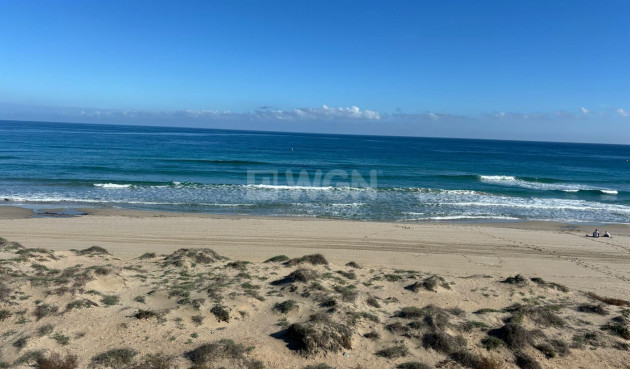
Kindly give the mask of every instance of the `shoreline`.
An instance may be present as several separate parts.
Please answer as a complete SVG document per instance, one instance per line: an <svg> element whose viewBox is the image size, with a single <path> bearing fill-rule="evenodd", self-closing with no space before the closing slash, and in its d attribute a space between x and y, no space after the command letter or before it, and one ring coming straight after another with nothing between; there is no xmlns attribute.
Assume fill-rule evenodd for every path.
<svg viewBox="0 0 630 369"><path fill-rule="evenodd" d="M630 225L612 225L602 228L612 233L613 238L594 239L583 236L594 227L544 222L500 223L487 224L366 222L347 220L239 216L104 209L91 209L86 216L68 217L28 217L29 210L1 207L0 212L0 237L17 241L27 247L60 250L81 249L95 245L104 247L119 257L136 257L145 252L168 254L180 248L210 248L230 258L258 262L279 254L295 257L316 252L324 254L332 263L343 264L353 261L368 265L417 270L456 276L489 275L504 277L520 273L530 276L537 276L583 290L602 291L612 295L629 295L630 289Z"/></svg>
<svg viewBox="0 0 630 369"><path fill-rule="evenodd" d="M111 208L60 207L39 209L28 208L15 205L0 205L0 219L51 218L66 218L88 216L122 216L143 218L158 217L184 217L220 219L273 219L299 221L328 221L358 223L378 223L412 225L416 224L427 225L436 225L443 224L500 227L523 229L546 229L556 227L565 227L569 228L580 227L589 227L613 229L615 233L630 236L630 223L607 223L563 222L540 220L500 220L494 219L426 220L403 221L385 220L331 218L314 216L291 216L287 215L281 216L269 215L229 214L198 212L191 212L163 210L135 209Z"/></svg>

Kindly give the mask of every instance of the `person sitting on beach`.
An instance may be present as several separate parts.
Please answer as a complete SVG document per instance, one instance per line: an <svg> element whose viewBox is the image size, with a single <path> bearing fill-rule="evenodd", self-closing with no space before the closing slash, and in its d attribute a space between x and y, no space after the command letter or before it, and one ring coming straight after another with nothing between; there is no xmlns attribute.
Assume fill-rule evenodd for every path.
<svg viewBox="0 0 630 369"><path fill-rule="evenodd" d="M606 230L603 235L603 237L611 237L611 236Z"/></svg>
<svg viewBox="0 0 630 369"><path fill-rule="evenodd" d="M592 237L597 238L599 237L599 232L597 228L593 233Z"/></svg>

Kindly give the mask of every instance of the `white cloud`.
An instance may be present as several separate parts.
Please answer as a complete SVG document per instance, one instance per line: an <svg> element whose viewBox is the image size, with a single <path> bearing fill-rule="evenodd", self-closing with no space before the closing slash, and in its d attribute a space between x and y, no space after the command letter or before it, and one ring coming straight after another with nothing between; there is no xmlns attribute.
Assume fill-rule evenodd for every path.
<svg viewBox="0 0 630 369"><path fill-rule="evenodd" d="M588 114L590 111L584 107L581 107L580 109L583 114Z"/></svg>
<svg viewBox="0 0 630 369"><path fill-rule="evenodd" d="M619 114L621 116L626 117L630 116L630 112L627 111L622 108L620 108L616 110L617 114Z"/></svg>
<svg viewBox="0 0 630 369"><path fill-rule="evenodd" d="M270 120L285 121L302 121L335 120L345 121L350 120L380 120L384 117L378 112L373 110L361 110L358 106L342 107L330 107L324 104L322 107L314 108L301 108L290 110L274 110L267 107L262 107L252 112L239 113L228 111L200 110L158 111L116 110L105 111L99 110L82 110L79 115L87 117L140 117L149 118L153 117L160 118L183 118L213 120L248 120L253 121L257 120L264 121Z"/></svg>
<svg viewBox="0 0 630 369"><path fill-rule="evenodd" d="M380 120L382 117L379 112L372 110L362 110L357 106L333 108L326 105L319 108L301 108L288 111L277 110L273 111L265 110L264 112L270 112L273 117L280 120L290 120L298 118L304 120L338 119L355 119Z"/></svg>

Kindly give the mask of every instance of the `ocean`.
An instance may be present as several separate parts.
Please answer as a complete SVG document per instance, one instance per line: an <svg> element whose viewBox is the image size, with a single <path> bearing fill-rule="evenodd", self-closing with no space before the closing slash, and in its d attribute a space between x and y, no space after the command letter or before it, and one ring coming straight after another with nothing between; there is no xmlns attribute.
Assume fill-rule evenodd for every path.
<svg viewBox="0 0 630 369"><path fill-rule="evenodd" d="M136 126L0 121L0 204L36 209L97 207L243 215L288 216L394 221L513 221L536 220L594 224L611 223L630 223L630 145L589 144L426 138L336 135Z"/></svg>

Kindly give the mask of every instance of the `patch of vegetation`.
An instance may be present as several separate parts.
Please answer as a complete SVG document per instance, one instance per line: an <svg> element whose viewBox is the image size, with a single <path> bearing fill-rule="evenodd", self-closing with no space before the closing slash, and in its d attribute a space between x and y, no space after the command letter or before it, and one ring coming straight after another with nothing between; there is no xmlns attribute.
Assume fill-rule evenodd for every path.
<svg viewBox="0 0 630 369"><path fill-rule="evenodd" d="M372 330L372 331L365 333L363 336L366 338L374 340L380 339L381 337L380 332L379 334L376 330Z"/></svg>
<svg viewBox="0 0 630 369"><path fill-rule="evenodd" d="M503 281L501 282L503 283L521 286L523 286L527 284L527 280L523 275L519 274L516 275L512 277L509 277Z"/></svg>
<svg viewBox="0 0 630 369"><path fill-rule="evenodd" d="M141 303L146 303L146 299L145 296L136 296L134 299L134 301Z"/></svg>
<svg viewBox="0 0 630 369"><path fill-rule="evenodd" d="M353 261L351 261L345 264L345 265L349 267L356 268L354 269L359 269L361 268L359 264Z"/></svg>
<svg viewBox="0 0 630 369"><path fill-rule="evenodd" d="M10 298L12 291L7 285L1 282L0 283L0 301L6 301Z"/></svg>
<svg viewBox="0 0 630 369"><path fill-rule="evenodd" d="M520 325L512 323L507 323L503 327L489 332L490 335L502 340L506 345L509 349L516 350L522 349L524 348L533 342L533 337L531 333Z"/></svg>
<svg viewBox="0 0 630 369"><path fill-rule="evenodd" d="M133 316L137 319L141 320L145 320L153 318L158 318L159 314L153 311L149 310L139 309Z"/></svg>
<svg viewBox="0 0 630 369"><path fill-rule="evenodd" d="M265 260L265 263L280 262L284 262L289 260L289 257L285 255L278 255Z"/></svg>
<svg viewBox="0 0 630 369"><path fill-rule="evenodd" d="M38 321L43 318L54 314L58 312L58 307L54 305L48 304L41 304L36 307L34 314Z"/></svg>
<svg viewBox="0 0 630 369"><path fill-rule="evenodd" d="M276 310L284 314L286 314L290 312L290 311L297 310L298 308L297 302L294 300L286 300L286 301L274 304L274 310Z"/></svg>
<svg viewBox="0 0 630 369"><path fill-rule="evenodd" d="M451 289L450 285L447 283L443 277L435 275L429 277L424 279L422 282L422 286L427 290L436 292L438 286L449 290Z"/></svg>
<svg viewBox="0 0 630 369"><path fill-rule="evenodd" d="M220 305L215 305L211 310L211 312L216 318L218 322L229 322L230 317L229 315L229 311L227 308Z"/></svg>
<svg viewBox="0 0 630 369"><path fill-rule="evenodd" d="M337 273L348 279L353 280L357 279L356 278L356 274L354 272L350 271L345 271L339 270L341 271L337 271Z"/></svg>
<svg viewBox="0 0 630 369"><path fill-rule="evenodd" d="M287 330L287 336L296 346L299 350L305 354L315 354L321 352L339 352L342 348L351 349L351 340L352 332L347 326L332 321L328 315L321 313L310 315L309 321L302 323L295 323L289 326Z"/></svg>
<svg viewBox="0 0 630 369"><path fill-rule="evenodd" d="M300 258L296 258L286 261L285 265L289 266L293 266L304 263L309 263L313 265L327 265L329 264L326 258L321 254L311 254L309 255L305 255Z"/></svg>
<svg viewBox="0 0 630 369"><path fill-rule="evenodd" d="M30 339L30 336L24 336L22 337L21 337L15 341L14 341L12 345L16 348L18 349L18 351L25 347Z"/></svg>
<svg viewBox="0 0 630 369"><path fill-rule="evenodd" d="M52 338L60 345L65 346L69 344L70 342L70 337L64 335L60 333L57 333L52 336Z"/></svg>
<svg viewBox="0 0 630 369"><path fill-rule="evenodd" d="M443 329L448 325L449 319L448 313L444 310L434 305L429 305L424 308L410 307L404 307L394 314L397 317L408 319L418 319L422 318L422 323L417 321L409 325L415 329L419 329L423 324L433 329Z"/></svg>
<svg viewBox="0 0 630 369"><path fill-rule="evenodd" d="M630 331L628 327L628 321L624 316L619 316L614 318L606 325L602 326L602 330L606 330L612 334L620 337L627 340L630 340Z"/></svg>
<svg viewBox="0 0 630 369"><path fill-rule="evenodd" d="M383 357L390 359L394 359L404 357L409 354L409 350L406 345L402 344L393 346L382 349L376 352L376 356Z"/></svg>
<svg viewBox="0 0 630 369"><path fill-rule="evenodd" d="M410 327L399 322L395 322L389 324L385 326L385 328L394 334L403 335L407 335L411 331Z"/></svg>
<svg viewBox="0 0 630 369"><path fill-rule="evenodd" d="M404 278L400 275L396 274L385 274L384 277L387 281L392 282L396 282L401 280Z"/></svg>
<svg viewBox="0 0 630 369"><path fill-rule="evenodd" d="M54 330L54 326L51 324L45 324L37 329L37 332L40 337L42 337L51 334Z"/></svg>
<svg viewBox="0 0 630 369"><path fill-rule="evenodd" d="M101 266L97 266L89 268L93 273L97 275L104 276L108 275L111 273L111 269Z"/></svg>
<svg viewBox="0 0 630 369"><path fill-rule="evenodd" d="M99 366L118 368L122 367L131 363L138 352L132 349L124 348L110 350L92 357L91 362L91 366Z"/></svg>
<svg viewBox="0 0 630 369"><path fill-rule="evenodd" d="M330 366L324 363L319 363L321 364L308 365L303 368L304 369L335 369L335 367Z"/></svg>
<svg viewBox="0 0 630 369"><path fill-rule="evenodd" d="M462 336L455 337L448 334L444 332L438 331L425 333L422 338L422 344L424 348L428 349L430 348L436 351L447 354L451 354L463 350L466 344L465 340Z"/></svg>
<svg viewBox="0 0 630 369"><path fill-rule="evenodd" d="M102 297L101 302L102 303L106 306L111 306L116 305L119 303L120 299L118 295L107 295Z"/></svg>
<svg viewBox="0 0 630 369"><path fill-rule="evenodd" d="M366 299L366 304L373 307L378 308L382 307L381 306L378 300L374 297L371 296Z"/></svg>
<svg viewBox="0 0 630 369"><path fill-rule="evenodd" d="M528 355L522 352L518 352L515 354L516 362L517 366L522 369L543 369L540 365L535 359Z"/></svg>
<svg viewBox="0 0 630 369"><path fill-rule="evenodd" d="M316 280L319 276L317 272L311 269L303 268L299 268L292 272L283 279L275 282L272 284L281 284L297 282L305 283Z"/></svg>
<svg viewBox="0 0 630 369"><path fill-rule="evenodd" d="M610 305L619 306L630 306L630 302L629 301L620 299L605 297L600 296L592 292L589 292L585 295L590 298Z"/></svg>
<svg viewBox="0 0 630 369"><path fill-rule="evenodd" d="M512 316L509 320L509 322L516 323L520 323L523 317L525 316L532 320L536 324L546 327L552 326L557 327L561 327L565 325L565 321L554 312L562 308L562 306L558 305L532 306L527 306L519 304L515 304L504 309L505 312L511 312Z"/></svg>
<svg viewBox="0 0 630 369"><path fill-rule="evenodd" d="M52 353L46 357L39 357L36 361L35 368L40 369L74 369L78 368L78 361L76 356L68 354L65 357L58 353Z"/></svg>
<svg viewBox="0 0 630 369"><path fill-rule="evenodd" d="M504 346L504 341L496 337L492 336L488 336L481 340L481 343L484 348L489 351L496 349L500 347Z"/></svg>
<svg viewBox="0 0 630 369"><path fill-rule="evenodd" d="M244 282L246 283L242 283L241 286L244 289L259 289L262 288L258 285L255 285L249 282Z"/></svg>
<svg viewBox="0 0 630 369"><path fill-rule="evenodd" d="M179 267L185 267L200 264L211 264L225 259L212 250L206 248L190 249L182 248L169 255L164 258L166 264L173 265Z"/></svg>
<svg viewBox="0 0 630 369"><path fill-rule="evenodd" d="M89 300L85 299L80 299L82 300L75 300L71 302L66 305L66 312L76 309L88 308L92 307L97 306L97 304Z"/></svg>
<svg viewBox="0 0 630 369"><path fill-rule="evenodd" d="M152 252L147 252L138 257L141 260L147 259L151 259L156 257L156 253Z"/></svg>
<svg viewBox="0 0 630 369"><path fill-rule="evenodd" d="M210 367L205 365L211 365L217 361L228 359L237 364L239 368L263 368L260 362L248 359L245 355L253 349L252 347L247 347L241 344L237 344L232 340L228 339L224 339L219 341L202 345L193 350L186 353L185 356L200 368Z"/></svg>
<svg viewBox="0 0 630 369"><path fill-rule="evenodd" d="M76 251L76 254L81 256L88 255L110 255L110 253L105 249L99 246L93 246L83 250Z"/></svg>
<svg viewBox="0 0 630 369"><path fill-rule="evenodd" d="M227 263L226 266L227 267L239 270L244 270L246 269L249 262L245 261L235 261L233 262Z"/></svg>
<svg viewBox="0 0 630 369"><path fill-rule="evenodd" d="M359 319L363 319L368 320L372 322L377 323L381 320L379 320L378 316L377 316L368 312L356 312L352 311L354 312L349 312L347 313L349 318L349 324L354 325L358 322Z"/></svg>
<svg viewBox="0 0 630 369"><path fill-rule="evenodd" d="M569 288L563 285L552 282L548 282L543 280L542 278L534 277L535 278L530 278L531 281L542 287L555 289L558 290L562 292L569 292Z"/></svg>
<svg viewBox="0 0 630 369"><path fill-rule="evenodd" d="M593 347L598 347L599 345L598 338L598 334L594 332L581 332L575 334L572 338L573 344L572 342L572 347L577 348L582 348L586 344L587 344Z"/></svg>
<svg viewBox="0 0 630 369"><path fill-rule="evenodd" d="M462 326L462 330L466 332L470 332L475 329L479 329L484 330L488 329L488 325L486 323L478 321L466 321Z"/></svg>
<svg viewBox="0 0 630 369"><path fill-rule="evenodd" d="M602 315L606 315L609 313L606 309L603 304L582 304L577 307L577 311L581 312L592 313Z"/></svg>
<svg viewBox="0 0 630 369"><path fill-rule="evenodd" d="M424 309L416 307L403 307L402 309L398 311L395 315L397 317L408 319L415 319L420 318L424 316Z"/></svg>
<svg viewBox="0 0 630 369"><path fill-rule="evenodd" d="M449 355L450 359L460 364L464 367L476 369L482 369L483 361L479 357L468 351L464 349L460 351L455 352Z"/></svg>
<svg viewBox="0 0 630 369"><path fill-rule="evenodd" d="M191 317L191 320L195 325L200 326L203 324L203 320L206 318L202 315L196 315Z"/></svg>
<svg viewBox="0 0 630 369"><path fill-rule="evenodd" d="M24 364L30 365L34 365L39 359L44 357L44 352L41 350L31 350L29 351L28 351L17 359L13 364L13 366L26 365Z"/></svg>
<svg viewBox="0 0 630 369"><path fill-rule="evenodd" d="M432 367L426 364L418 362L406 362L404 363L398 364L395 369L431 369Z"/></svg>
<svg viewBox="0 0 630 369"><path fill-rule="evenodd" d="M349 285L347 286L335 286L334 288L337 293L341 294L341 297L343 301L348 302L354 302L358 296L358 291L357 291L355 286Z"/></svg>
<svg viewBox="0 0 630 369"><path fill-rule="evenodd" d="M7 319L12 316L12 312L6 309L2 309L1 311L0 309L0 321L3 321Z"/></svg>

